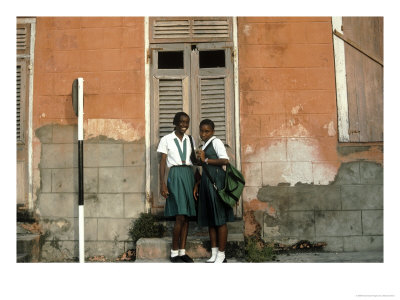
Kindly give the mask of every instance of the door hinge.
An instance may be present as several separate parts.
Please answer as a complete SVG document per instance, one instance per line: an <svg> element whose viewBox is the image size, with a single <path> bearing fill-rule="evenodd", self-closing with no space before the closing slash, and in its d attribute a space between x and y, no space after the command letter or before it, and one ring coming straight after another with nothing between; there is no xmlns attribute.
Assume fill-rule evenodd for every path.
<svg viewBox="0 0 400 300"><path fill-rule="evenodd" d="M152 64L153 49L154 50L158 51L159 50L163 50L163 48L149 48L147 51L147 63Z"/></svg>
<svg viewBox="0 0 400 300"><path fill-rule="evenodd" d="M360 132L360 130L349 130L349 134L361 133Z"/></svg>

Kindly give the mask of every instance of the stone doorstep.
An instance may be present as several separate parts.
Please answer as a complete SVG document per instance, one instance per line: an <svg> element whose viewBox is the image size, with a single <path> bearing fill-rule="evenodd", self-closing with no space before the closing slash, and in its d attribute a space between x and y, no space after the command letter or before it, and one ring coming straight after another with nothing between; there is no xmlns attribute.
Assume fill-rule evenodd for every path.
<svg viewBox="0 0 400 300"><path fill-rule="evenodd" d="M161 261L169 259L171 247L172 239L171 237L166 237L162 238L142 238L138 240L136 247L136 261ZM186 248L186 253L194 259L206 258L210 256L210 251L205 245L209 240L209 236L188 236ZM228 234L228 243L227 248L231 244L244 243L244 238L243 234L236 234Z"/></svg>

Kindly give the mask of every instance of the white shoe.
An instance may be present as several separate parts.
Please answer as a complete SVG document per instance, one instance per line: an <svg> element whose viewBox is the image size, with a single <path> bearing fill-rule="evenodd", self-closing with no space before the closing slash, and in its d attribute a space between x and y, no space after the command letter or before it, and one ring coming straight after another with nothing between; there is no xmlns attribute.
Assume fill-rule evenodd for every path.
<svg viewBox="0 0 400 300"><path fill-rule="evenodd" d="M207 260L206 263L214 263L216 259L218 250L218 247L213 247L215 248L211 248L212 255L211 255L210 259Z"/></svg>
<svg viewBox="0 0 400 300"><path fill-rule="evenodd" d="M218 250L217 255L216 259L214 263L222 263L227 262L225 258L225 251L221 252L222 251L219 251Z"/></svg>

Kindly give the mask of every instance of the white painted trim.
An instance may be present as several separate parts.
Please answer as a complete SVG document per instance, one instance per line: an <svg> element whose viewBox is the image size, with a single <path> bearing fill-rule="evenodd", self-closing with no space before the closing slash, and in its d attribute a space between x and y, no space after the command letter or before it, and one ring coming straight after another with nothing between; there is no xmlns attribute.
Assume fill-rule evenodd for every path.
<svg viewBox="0 0 400 300"><path fill-rule="evenodd" d="M17 18L17 23L20 24L27 24L31 23L32 24L36 24L36 18Z"/></svg>
<svg viewBox="0 0 400 300"><path fill-rule="evenodd" d="M237 17L233 17L233 31L234 53L234 93L235 113L234 111L235 117L235 142L236 152L235 150L236 156L236 168L241 171L240 139L240 117L239 84L238 60L238 36L237 21Z"/></svg>
<svg viewBox="0 0 400 300"><path fill-rule="evenodd" d="M36 19L32 18L33 19L29 19L31 24L31 29L30 52L30 65L28 66L29 70L29 85L28 108L28 207L29 211L32 211L34 206L33 203L33 149L32 145L33 133L33 101L34 63L34 50L36 30Z"/></svg>
<svg viewBox="0 0 400 300"><path fill-rule="evenodd" d="M79 205L79 261L80 263L84 263L85 261L85 248L84 229L84 205Z"/></svg>
<svg viewBox="0 0 400 300"><path fill-rule="evenodd" d="M83 106L84 108L83 99L83 82L84 82L83 78L78 78L78 140L83 141L83 119L84 111Z"/></svg>
<svg viewBox="0 0 400 300"><path fill-rule="evenodd" d="M146 167L146 171L145 190L146 194L145 199L145 208L147 213L150 212L150 202L149 202L151 194L150 185L151 178L150 173L151 169L150 160L150 114L150 63L147 58L148 51L150 51L149 42L149 17L145 17L144 24L144 30L145 28L144 37L145 47L144 51L145 69L145 145Z"/></svg>
<svg viewBox="0 0 400 300"><path fill-rule="evenodd" d="M344 41L337 37L338 36L333 35L334 54L335 60L336 91L337 104L338 114L338 122L339 142L349 142L349 130L348 107L347 91L346 72L345 56L344 45ZM338 32L343 33L342 28L342 17L332 17L332 32L336 29Z"/></svg>

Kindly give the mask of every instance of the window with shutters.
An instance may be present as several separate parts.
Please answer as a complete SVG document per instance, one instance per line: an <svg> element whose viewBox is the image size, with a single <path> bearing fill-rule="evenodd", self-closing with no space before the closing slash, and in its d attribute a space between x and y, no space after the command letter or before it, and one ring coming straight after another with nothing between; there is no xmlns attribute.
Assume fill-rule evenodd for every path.
<svg viewBox="0 0 400 300"><path fill-rule="evenodd" d="M383 141L383 18L379 17L343 17L336 20L336 29L334 25L335 56L338 56L339 43L342 44L342 53L344 64L342 74L343 85L345 85L345 94L341 97L343 101L338 101L339 129L339 142L379 142Z"/></svg>
<svg viewBox="0 0 400 300"><path fill-rule="evenodd" d="M153 212L159 208L161 212L166 200L159 195L158 168L159 156L156 151L160 138L172 132L174 128L172 123L174 115L181 110L187 112L191 119L187 134L192 135L198 145L200 142L198 125L200 121L207 118L213 120L216 126L215 135L228 145L234 157L234 101L232 44L232 25L231 18L193 18L150 18L150 25L151 41L149 54L151 73L151 172L151 190L153 194Z"/></svg>

